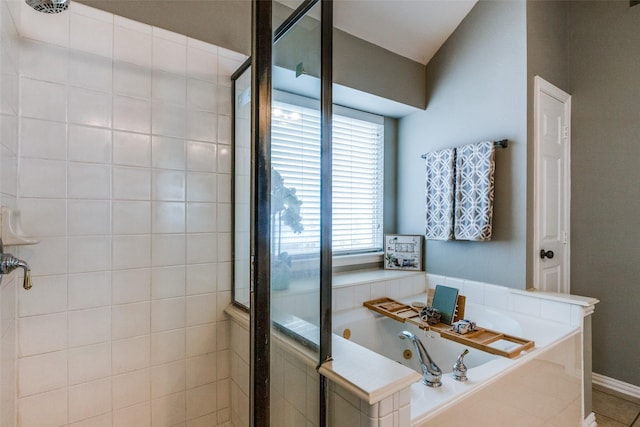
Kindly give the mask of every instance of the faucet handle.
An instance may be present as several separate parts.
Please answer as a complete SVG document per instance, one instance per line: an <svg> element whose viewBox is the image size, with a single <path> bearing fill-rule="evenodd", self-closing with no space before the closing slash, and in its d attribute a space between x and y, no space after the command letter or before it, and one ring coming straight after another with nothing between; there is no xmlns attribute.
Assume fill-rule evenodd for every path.
<svg viewBox="0 0 640 427"><path fill-rule="evenodd" d="M466 373L467 373L467 368L464 363L463 358L469 353L469 349L465 349L462 354L458 357L456 362L453 366L453 373L454 379L463 382L468 380Z"/></svg>

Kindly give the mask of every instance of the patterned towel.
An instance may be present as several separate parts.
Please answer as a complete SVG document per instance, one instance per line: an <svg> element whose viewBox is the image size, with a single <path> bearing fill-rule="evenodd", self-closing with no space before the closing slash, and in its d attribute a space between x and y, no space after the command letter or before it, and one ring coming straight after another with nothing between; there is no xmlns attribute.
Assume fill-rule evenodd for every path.
<svg viewBox="0 0 640 427"><path fill-rule="evenodd" d="M492 225L494 192L495 150L493 141L486 141L457 147L456 156L455 220L454 231L455 239L482 241L491 240L492 234Z"/></svg>
<svg viewBox="0 0 640 427"><path fill-rule="evenodd" d="M451 240L453 237L453 216L455 149L451 148L429 153L426 154L426 238L434 240Z"/></svg>

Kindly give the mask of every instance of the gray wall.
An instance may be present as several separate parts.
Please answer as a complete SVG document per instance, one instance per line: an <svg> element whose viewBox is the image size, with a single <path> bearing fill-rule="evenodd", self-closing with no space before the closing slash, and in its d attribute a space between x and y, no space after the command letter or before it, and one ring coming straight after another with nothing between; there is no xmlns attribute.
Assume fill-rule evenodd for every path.
<svg viewBox="0 0 640 427"><path fill-rule="evenodd" d="M535 126L533 106L534 100L534 77L537 75L568 93L568 62L567 39L567 6L565 1L530 0L527 3L527 87L528 99L527 118L528 128L527 137L532 143L528 144L527 151L528 160L534 158L534 130ZM533 287L533 244L528 244L526 249L527 281L528 287ZM527 199L527 242L533 242L533 196ZM533 195L534 174L533 160L527 163L527 194Z"/></svg>
<svg viewBox="0 0 640 427"><path fill-rule="evenodd" d="M567 3L563 1L529 0L527 4L527 54L529 93L533 94L533 76L539 75L549 82L563 90L568 91L568 77L567 24ZM531 117L533 114L532 107L530 109Z"/></svg>
<svg viewBox="0 0 640 427"><path fill-rule="evenodd" d="M640 387L640 338L639 308L640 302L640 38L640 6L630 8L626 1L579 1L570 3L568 8L569 50L569 89L572 96L572 225L571 292L600 298L593 320L593 368L596 372Z"/></svg>
<svg viewBox="0 0 640 427"><path fill-rule="evenodd" d="M414 107L424 109L426 105L425 94L425 66L421 64L334 28L333 35L333 80L335 84L367 93ZM278 41L274 50L274 65L293 71L301 61L304 65L305 74L316 77L320 76L320 25L315 16L316 5L307 16ZM274 11L280 16L286 16L293 11L275 2Z"/></svg>
<svg viewBox="0 0 640 427"><path fill-rule="evenodd" d="M427 109L399 120L398 182L398 233L423 234L425 213L424 204L424 162L419 156L426 152L488 139L496 140L506 138L510 140L510 148L497 150L494 216L494 238L491 242L426 241L426 268L431 273L489 282L522 289L526 288L526 186L527 154L526 149L527 127L526 44L526 2L480 1L427 66Z"/></svg>
<svg viewBox="0 0 640 427"><path fill-rule="evenodd" d="M424 109L426 105L425 94L425 66L421 64L339 30L334 30L334 83L372 94L418 108Z"/></svg>

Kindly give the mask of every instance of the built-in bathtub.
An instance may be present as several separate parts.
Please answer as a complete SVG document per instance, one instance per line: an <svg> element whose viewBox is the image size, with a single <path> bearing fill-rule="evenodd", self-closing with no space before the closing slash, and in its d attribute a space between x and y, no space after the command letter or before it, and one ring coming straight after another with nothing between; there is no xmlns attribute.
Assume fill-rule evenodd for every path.
<svg viewBox="0 0 640 427"><path fill-rule="evenodd" d="M453 341L444 339L436 332L422 330L416 326L408 323L402 323L375 313L363 307L337 313L333 318L333 332L346 338L364 347L421 373L420 366L411 343L407 340L401 340L397 335L402 331L407 330L415 334L423 343L431 356L441 369L443 373L450 373L454 362L457 358L467 347ZM465 365L469 368L479 366L496 358L497 356L470 347L469 352L464 359ZM409 353L412 357L406 358ZM411 351L407 354L405 350Z"/></svg>
<svg viewBox="0 0 640 427"><path fill-rule="evenodd" d="M476 321L479 326L536 341L535 348L512 359L494 355L471 348L466 358L468 382L455 381L451 372L457 357L468 347L442 338L435 332L425 332L412 325L388 318L361 307L333 313L333 330L336 335L348 337L350 341L390 360L404 365L420 373L419 365L410 342L399 338L398 333L405 329L415 333L425 345L432 358L444 372L441 388L429 388L417 380L410 387L410 423L393 424L417 427L442 425L457 426L471 425L478 426L544 425L577 426L584 425L582 327L579 322L560 322L489 307L480 304L468 303L465 318ZM406 302L426 301L426 293L401 299ZM406 349L414 353L410 359L405 359ZM370 425L376 425L373 416Z"/></svg>
<svg viewBox="0 0 640 427"><path fill-rule="evenodd" d="M272 350L279 354L277 370L295 378L295 387L276 387L280 404L273 412L282 419L274 425L287 425L283 420L296 419L291 425L316 425L318 417L318 372L329 381L329 422L332 427L373 426L377 427L476 426L596 426L591 407L591 336L591 314L597 301L592 298L517 290L495 285L428 274L390 271L353 272L334 280L332 359L317 367L317 354L277 331L273 336ZM469 381L463 383L455 381L450 373L444 373L442 387L433 390L423 385L414 361L404 363L401 352L408 347L408 342L398 339L396 332L409 326L380 316L361 306L363 302L372 299L388 297L408 303L427 299L425 290L438 284L456 287L467 299L466 317L477 321L481 326L536 341L534 349L512 360L476 352L466 357ZM230 306L226 311L232 318L232 409L239 414L246 414L249 409L248 343L249 328L247 314ZM294 307L289 314L303 320L317 300L317 295L303 290L291 289L279 295L273 307ZM466 347L444 340L426 338L421 331L419 335L434 359L445 372L449 372L457 356ZM238 425L248 425L248 420L235 416ZM350 329L350 341L342 338L345 328Z"/></svg>

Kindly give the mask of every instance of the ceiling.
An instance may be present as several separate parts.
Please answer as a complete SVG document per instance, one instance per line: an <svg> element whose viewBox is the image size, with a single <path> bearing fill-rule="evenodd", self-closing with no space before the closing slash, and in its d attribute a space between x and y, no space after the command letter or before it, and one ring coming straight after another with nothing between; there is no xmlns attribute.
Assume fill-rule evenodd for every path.
<svg viewBox="0 0 640 427"><path fill-rule="evenodd" d="M334 0L334 25L345 32L425 65L474 6L477 0ZM246 54L250 53L250 37L251 9L249 0L76 0L81 2L125 17L173 31ZM295 9L303 0L276 0Z"/></svg>
<svg viewBox="0 0 640 427"><path fill-rule="evenodd" d="M422 64L427 64L440 47L447 39L473 7L478 0L334 0L334 26L348 33Z"/></svg>

